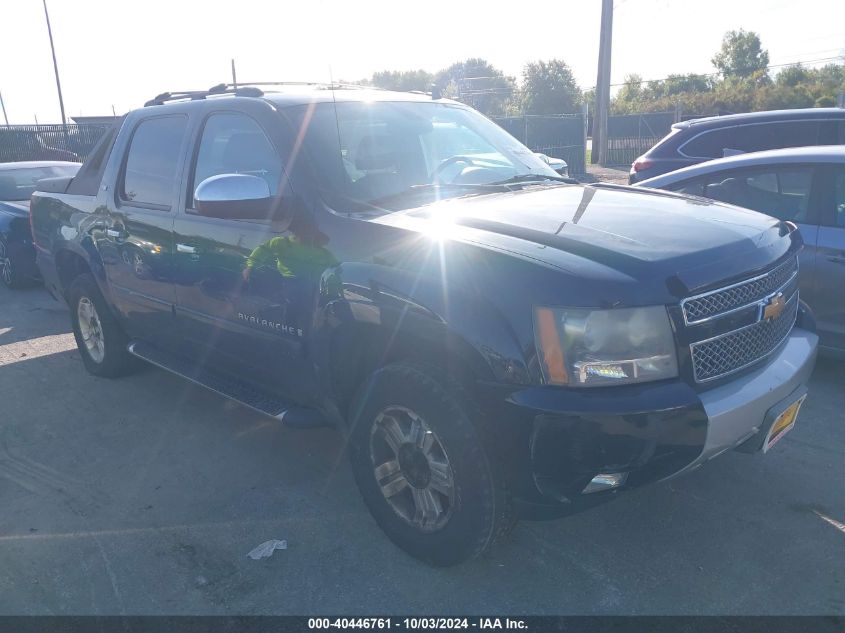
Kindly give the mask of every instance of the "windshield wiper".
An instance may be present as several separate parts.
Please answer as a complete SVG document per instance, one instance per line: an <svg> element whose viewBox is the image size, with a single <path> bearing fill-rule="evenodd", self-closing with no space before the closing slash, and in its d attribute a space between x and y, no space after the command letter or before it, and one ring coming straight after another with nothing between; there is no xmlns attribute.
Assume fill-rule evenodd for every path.
<svg viewBox="0 0 845 633"><path fill-rule="evenodd" d="M526 173L528 174L520 174L504 180L494 182L489 184L496 185L516 184L521 183L525 184L533 182L541 182L545 180L570 184L579 184L578 181L572 178L556 175Z"/></svg>
<svg viewBox="0 0 845 633"><path fill-rule="evenodd" d="M368 204L374 206L378 206L391 201L398 200L419 193L430 191L459 192L500 192L512 190L507 186L509 182L504 182L486 183L426 183L414 185L402 191L369 201Z"/></svg>

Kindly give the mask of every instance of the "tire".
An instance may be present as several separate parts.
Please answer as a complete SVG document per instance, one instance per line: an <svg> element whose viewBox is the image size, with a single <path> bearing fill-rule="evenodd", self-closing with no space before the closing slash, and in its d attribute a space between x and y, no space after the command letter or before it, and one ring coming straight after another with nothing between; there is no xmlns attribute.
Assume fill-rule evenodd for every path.
<svg viewBox="0 0 845 633"><path fill-rule="evenodd" d="M435 371L425 366L408 363L397 363L378 370L359 391L352 406L349 449L355 479L364 500L377 523L391 540L410 555L434 566L450 566L481 555L515 525L516 517L502 470L493 465L491 444L472 421L474 409L472 402L458 387L449 388L440 382Z"/></svg>
<svg viewBox="0 0 845 633"><path fill-rule="evenodd" d="M22 274L23 268L21 257L20 248L14 244L9 244L5 237L0 237L0 279L7 288L12 289L20 289L33 285L34 280Z"/></svg>
<svg viewBox="0 0 845 633"><path fill-rule="evenodd" d="M74 336L86 370L93 375L112 378L130 374L138 368L139 361L126 350L128 340L103 297L95 280L90 274L82 274L73 281L68 292L68 299Z"/></svg>

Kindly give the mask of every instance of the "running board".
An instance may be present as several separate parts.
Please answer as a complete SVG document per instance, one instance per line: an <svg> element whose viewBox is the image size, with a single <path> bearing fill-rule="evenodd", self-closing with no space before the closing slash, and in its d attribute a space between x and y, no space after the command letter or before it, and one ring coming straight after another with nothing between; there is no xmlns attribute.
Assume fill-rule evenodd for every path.
<svg viewBox="0 0 845 633"><path fill-rule="evenodd" d="M296 406L292 406L276 397L249 385L193 364L180 357L166 353L143 341L131 341L126 348L133 355L149 363L261 413L272 417L292 427L299 428L314 428L328 425L324 417L317 410Z"/></svg>

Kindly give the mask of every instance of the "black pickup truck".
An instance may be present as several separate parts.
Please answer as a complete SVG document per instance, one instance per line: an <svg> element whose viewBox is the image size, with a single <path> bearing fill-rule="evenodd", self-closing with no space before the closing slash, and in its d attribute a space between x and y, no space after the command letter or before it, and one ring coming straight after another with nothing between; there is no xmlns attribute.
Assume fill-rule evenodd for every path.
<svg viewBox="0 0 845 633"><path fill-rule="evenodd" d="M564 515L606 500L620 492L691 470L728 449L765 452L793 426L814 364L817 344L812 317L797 296L797 255L803 244L796 226L761 214L682 195L620 186L580 186L562 177L492 122L462 104L430 97L340 86L220 86L204 92L164 93L125 117L101 142L74 178L43 180L32 199L31 214L38 264L49 291L69 304L73 329L86 369L97 376L120 376L137 367L139 359L172 371L292 426L334 425L347 439L353 472L366 504L389 537L410 554L437 565L453 564L485 551L521 517Z"/></svg>

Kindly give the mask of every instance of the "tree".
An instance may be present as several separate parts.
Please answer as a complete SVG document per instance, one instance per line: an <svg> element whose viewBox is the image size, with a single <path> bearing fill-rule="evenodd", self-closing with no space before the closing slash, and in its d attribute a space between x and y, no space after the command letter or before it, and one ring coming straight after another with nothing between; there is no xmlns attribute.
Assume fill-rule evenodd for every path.
<svg viewBox="0 0 845 633"><path fill-rule="evenodd" d="M561 60L554 59L547 62L541 61L528 63L523 70L522 95L523 112L527 114L545 115L569 113L575 112L580 100L581 91L569 66Z"/></svg>
<svg viewBox="0 0 845 633"><path fill-rule="evenodd" d="M421 69L417 70L405 71L380 71L374 73L370 83L376 87L390 90L405 91L422 91L426 92L430 91L434 80L433 74Z"/></svg>
<svg viewBox="0 0 845 633"><path fill-rule="evenodd" d="M808 71L812 75L812 80L825 90L833 94L841 91L845 91L845 62L838 64L828 64L820 68Z"/></svg>
<svg viewBox="0 0 845 633"><path fill-rule="evenodd" d="M810 73L800 64L784 68L776 75L776 83L780 86L794 87L800 84L808 83L810 79Z"/></svg>
<svg viewBox="0 0 845 633"><path fill-rule="evenodd" d="M646 95L643 80L641 75L635 73L626 76L623 85L612 100L611 109L614 114L625 114L638 112L643 109L643 103L646 99Z"/></svg>
<svg viewBox="0 0 845 633"><path fill-rule="evenodd" d="M686 75L678 74L671 74L664 80L660 82L660 96L671 96L691 92L706 92L712 90L713 86L711 78L704 75L691 73Z"/></svg>
<svg viewBox="0 0 845 633"><path fill-rule="evenodd" d="M509 102L516 91L515 79L504 75L504 73L482 58L471 58L461 62L457 62L437 73L434 83L443 95L467 103L487 115L500 115L506 113Z"/></svg>
<svg viewBox="0 0 845 633"><path fill-rule="evenodd" d="M713 64L724 77L747 77L758 71L766 69L769 63L769 56L768 51L763 49L759 35L754 32L740 29L729 31L724 35L720 50L711 60Z"/></svg>

